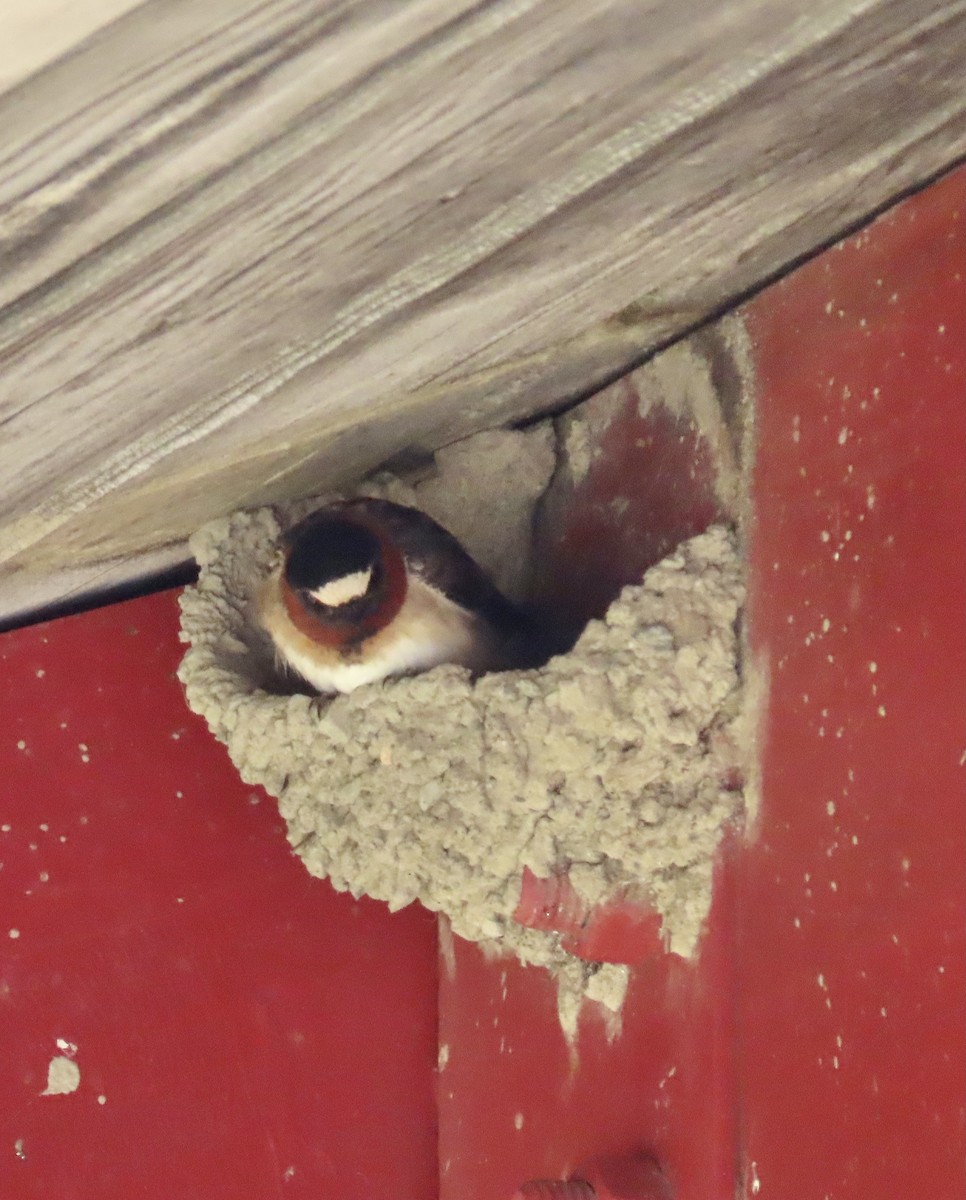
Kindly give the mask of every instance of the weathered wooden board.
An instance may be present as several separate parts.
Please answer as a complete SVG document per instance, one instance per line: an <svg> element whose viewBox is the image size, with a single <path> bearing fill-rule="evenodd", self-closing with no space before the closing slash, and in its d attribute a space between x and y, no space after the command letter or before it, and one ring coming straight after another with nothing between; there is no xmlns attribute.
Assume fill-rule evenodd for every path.
<svg viewBox="0 0 966 1200"><path fill-rule="evenodd" d="M141 0L28 0L7 0L0 12L0 92L7 90L62 55L73 50L77 43L89 37L138 4Z"/></svg>
<svg viewBox="0 0 966 1200"><path fill-rule="evenodd" d="M701 0L260 0L148 0L0 98L0 613L10 612L106 575L119 579L180 554L183 535L202 520L240 505L339 484L406 448L425 447L567 402L966 153L966 0L739 0L708 6Z"/></svg>

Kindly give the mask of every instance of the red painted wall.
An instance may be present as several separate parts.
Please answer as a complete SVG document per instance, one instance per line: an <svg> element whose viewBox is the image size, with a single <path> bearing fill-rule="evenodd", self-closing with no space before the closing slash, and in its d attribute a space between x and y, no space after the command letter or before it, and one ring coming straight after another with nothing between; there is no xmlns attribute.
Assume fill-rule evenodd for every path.
<svg viewBox="0 0 966 1200"><path fill-rule="evenodd" d="M966 171L959 171L773 287L750 307L760 384L750 627L757 660L772 682L762 741L763 805L758 837L741 860L739 1075L744 1151L761 1181L761 1195L883 1198L917 1194L953 1198L964 1194L964 1087L966 1083L966 825L963 806L966 721Z"/></svg>
<svg viewBox="0 0 966 1200"><path fill-rule="evenodd" d="M192 1200L262 1200L266 1197L424 1200L435 1193L436 934L434 918L415 907L391 917L384 905L336 894L325 881L311 879L288 849L280 819L268 799L241 784L222 749L186 707L174 672L180 656L176 596L171 592L0 636L0 1197L4 1200ZM74 1094L41 1096L60 1038L82 1076Z"/></svg>

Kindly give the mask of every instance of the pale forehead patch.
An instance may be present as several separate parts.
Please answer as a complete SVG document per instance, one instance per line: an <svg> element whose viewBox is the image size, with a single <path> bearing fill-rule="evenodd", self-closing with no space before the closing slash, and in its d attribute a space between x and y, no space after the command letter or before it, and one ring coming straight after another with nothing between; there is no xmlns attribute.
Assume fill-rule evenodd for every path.
<svg viewBox="0 0 966 1200"><path fill-rule="evenodd" d="M321 587L311 591L310 595L320 603L330 607L336 607L359 598L365 594L370 583L372 572L371 567L361 571L355 572L331 581Z"/></svg>

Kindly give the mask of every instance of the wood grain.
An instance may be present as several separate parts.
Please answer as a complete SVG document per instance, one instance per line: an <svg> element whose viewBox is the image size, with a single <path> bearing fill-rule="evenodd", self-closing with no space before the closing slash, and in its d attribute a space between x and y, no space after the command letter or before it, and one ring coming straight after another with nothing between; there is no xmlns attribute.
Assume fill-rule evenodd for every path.
<svg viewBox="0 0 966 1200"><path fill-rule="evenodd" d="M574 399L966 152L966 0L818 0L738 0L707 7L702 0L408 0L205 0L148 0L0 99L0 613L56 593L58 573L118 558L111 571L137 573L137 555L176 556L184 535L200 521L244 504L342 484L403 449L438 445L482 427L520 418Z"/></svg>
<svg viewBox="0 0 966 1200"><path fill-rule="evenodd" d="M17 0L9 0L0 9L0 92L5 91L57 59L137 5L142 0L30 0L30 4Z"/></svg>

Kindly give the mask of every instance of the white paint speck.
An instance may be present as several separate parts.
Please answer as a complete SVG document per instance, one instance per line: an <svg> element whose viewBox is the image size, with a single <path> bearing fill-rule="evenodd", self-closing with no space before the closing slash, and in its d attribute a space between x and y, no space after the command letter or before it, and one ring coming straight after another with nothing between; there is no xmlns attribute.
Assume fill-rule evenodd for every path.
<svg viewBox="0 0 966 1200"><path fill-rule="evenodd" d="M38 830L45 833L49 831L49 824L45 822L38 824Z"/></svg>
<svg viewBox="0 0 966 1200"><path fill-rule="evenodd" d="M830 532L827 530L822 530L820 534L821 541L824 543L828 543L830 540Z"/></svg>
<svg viewBox="0 0 966 1200"><path fill-rule="evenodd" d="M826 805L826 811L829 816L834 816L836 811L836 806L834 801L829 800Z"/></svg>
<svg viewBox="0 0 966 1200"><path fill-rule="evenodd" d="M877 710L879 717L886 717L886 709L884 705L879 705Z"/></svg>
<svg viewBox="0 0 966 1200"><path fill-rule="evenodd" d="M871 660L868 665L869 672L872 674L876 674L878 670L877 662Z"/></svg>
<svg viewBox="0 0 966 1200"><path fill-rule="evenodd" d="M17 749L23 752L26 748L26 744L25 740L21 739L17 742Z"/></svg>
<svg viewBox="0 0 966 1200"><path fill-rule="evenodd" d="M761 1190L761 1184L757 1170L757 1163L753 1161L749 1164L750 1182L750 1191L752 1195L758 1195Z"/></svg>
<svg viewBox="0 0 966 1200"><path fill-rule="evenodd" d="M44 678L46 673L43 668L38 668L35 674L37 678Z"/></svg>
<svg viewBox="0 0 966 1200"><path fill-rule="evenodd" d="M523 1128L524 1122L524 1117L522 1112L517 1112L514 1117L514 1126L517 1131L519 1131Z"/></svg>
<svg viewBox="0 0 966 1200"><path fill-rule="evenodd" d="M11 832L11 825L5 822L0 828L0 832L7 833Z"/></svg>
<svg viewBox="0 0 966 1200"><path fill-rule="evenodd" d="M64 1055L59 1055L52 1058L48 1066L47 1085L44 1091L39 1094L43 1096L66 1095L75 1092L80 1084L80 1070L76 1063Z"/></svg>
<svg viewBox="0 0 966 1200"><path fill-rule="evenodd" d="M8 938L15 940L20 937L20 930L16 928L12 928L8 930Z"/></svg>
<svg viewBox="0 0 966 1200"><path fill-rule="evenodd" d="M848 439L850 431L848 427L842 427L839 432L837 441L839 445L844 445Z"/></svg>
<svg viewBox="0 0 966 1200"><path fill-rule="evenodd" d="M100 1106L106 1104L107 1099L104 1094L99 1094L97 1097L97 1102Z"/></svg>
<svg viewBox="0 0 966 1200"><path fill-rule="evenodd" d="M17 1138L14 1143L14 1152L16 1157L21 1160L26 1160L26 1153L24 1147L24 1142L23 1138Z"/></svg>

